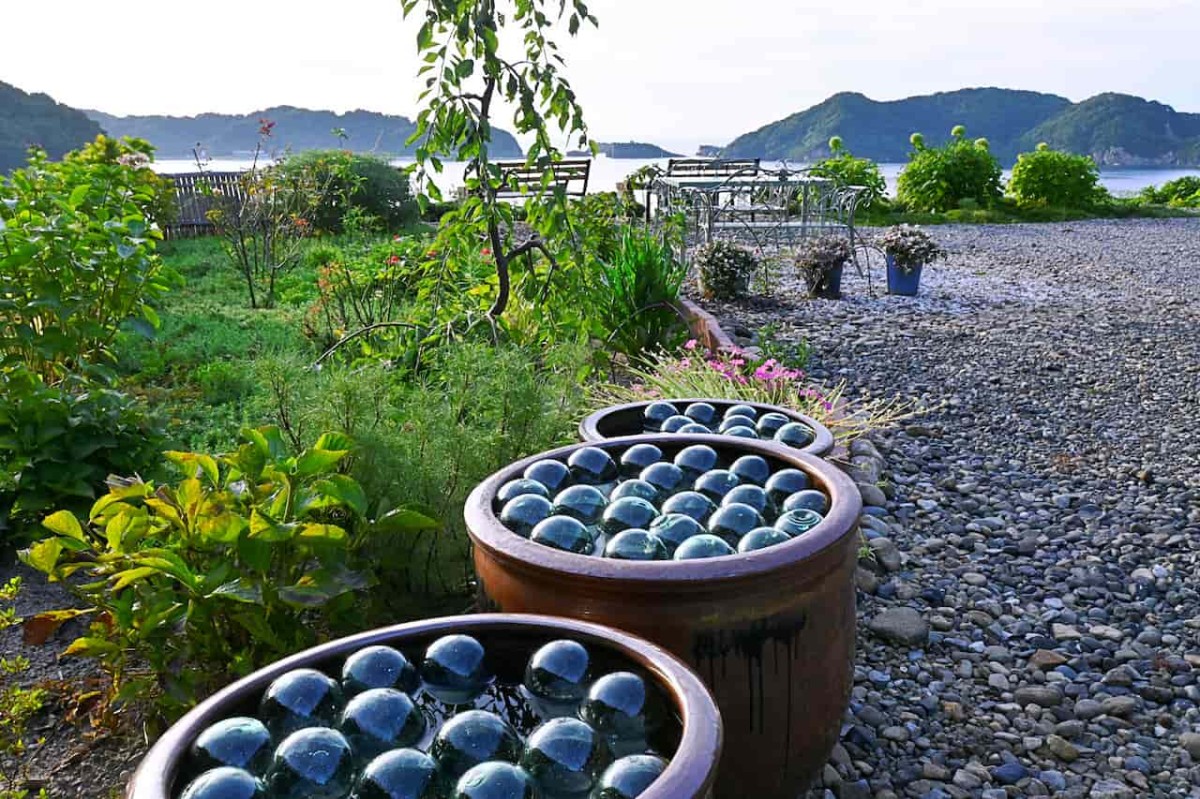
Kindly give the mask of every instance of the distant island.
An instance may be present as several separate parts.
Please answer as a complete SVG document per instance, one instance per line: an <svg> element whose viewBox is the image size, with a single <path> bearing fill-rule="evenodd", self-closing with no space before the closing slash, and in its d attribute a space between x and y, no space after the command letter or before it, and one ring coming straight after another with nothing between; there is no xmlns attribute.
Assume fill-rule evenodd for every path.
<svg viewBox="0 0 1200 799"><path fill-rule="evenodd" d="M910 133L922 132L930 143L945 141L954 125L965 124L969 137L987 137L992 152L1006 165L1015 162L1018 153L1033 150L1041 141L1061 150L1092 156L1102 167L1200 167L1200 114L1178 112L1167 105L1123 94L1102 94L1079 103L1051 94L995 88L974 88L884 102L876 101L858 93L840 93L813 107L739 137L721 150L721 156L809 162L829 155L828 140L839 135L854 154L882 162L902 162L908 160Z"/></svg>
<svg viewBox="0 0 1200 799"><path fill-rule="evenodd" d="M652 159L678 157L678 153L671 152L653 144L630 141L618 143L598 143L599 153L613 159ZM591 153L587 151L573 150L567 153L568 157L579 158L591 157Z"/></svg>
<svg viewBox="0 0 1200 799"><path fill-rule="evenodd" d="M0 175L26 164L28 147L35 144L45 149L52 158L60 158L67 152L83 145L101 133L101 127L80 111L58 103L45 94L30 94L0 81Z"/></svg>
<svg viewBox="0 0 1200 799"><path fill-rule="evenodd" d="M361 152L373 152L395 157L412 156L414 149L406 144L416 125L406 117L359 110L345 113L280 106L241 115L207 113L192 117L150 116L115 116L92 110L84 111L111 135L140 137L155 144L158 158L191 158L198 143L209 157L243 156L253 151L259 138L260 121L265 119L274 123L270 145L272 149L298 151L313 149L341 148ZM524 153L511 133L493 127L492 153L500 157L521 157ZM332 133L336 128L345 131L346 139L340 139Z"/></svg>

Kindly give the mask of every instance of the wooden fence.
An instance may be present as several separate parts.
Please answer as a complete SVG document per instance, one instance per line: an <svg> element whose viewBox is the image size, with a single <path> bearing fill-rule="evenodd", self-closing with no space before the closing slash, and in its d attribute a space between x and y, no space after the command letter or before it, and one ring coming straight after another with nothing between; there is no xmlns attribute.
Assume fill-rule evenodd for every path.
<svg viewBox="0 0 1200 799"><path fill-rule="evenodd" d="M163 233L166 240L196 237L213 234L214 226L206 214L219 203L229 201L244 202L245 196L240 172L199 172L182 174L165 174L161 177L172 179L174 186L175 203L177 210L175 221L164 227ZM205 186L212 188L211 194Z"/></svg>

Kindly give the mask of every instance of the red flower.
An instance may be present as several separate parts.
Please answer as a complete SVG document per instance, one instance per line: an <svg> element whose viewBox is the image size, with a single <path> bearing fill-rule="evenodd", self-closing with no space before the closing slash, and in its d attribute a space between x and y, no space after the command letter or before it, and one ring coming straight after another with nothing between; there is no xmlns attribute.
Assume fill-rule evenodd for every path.
<svg viewBox="0 0 1200 799"><path fill-rule="evenodd" d="M484 256L491 256L491 249L486 247L481 250L481 254Z"/></svg>

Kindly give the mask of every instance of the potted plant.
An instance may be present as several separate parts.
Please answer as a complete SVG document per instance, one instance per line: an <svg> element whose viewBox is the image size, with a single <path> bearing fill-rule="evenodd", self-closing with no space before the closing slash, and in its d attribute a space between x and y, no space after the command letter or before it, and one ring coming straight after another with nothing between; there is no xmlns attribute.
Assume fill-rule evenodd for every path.
<svg viewBox="0 0 1200 799"><path fill-rule="evenodd" d="M838 299L841 295L840 284L845 263L852 258L853 252L847 239L837 236L827 235L804 241L796 253L795 260L799 273L806 283L809 294L812 298Z"/></svg>
<svg viewBox="0 0 1200 799"><path fill-rule="evenodd" d="M754 254L739 245L723 241L713 241L699 248L694 257L694 262L698 271L700 289L704 297L711 299L726 300L734 300L748 296L750 276L758 268L758 261Z"/></svg>
<svg viewBox="0 0 1200 799"><path fill-rule="evenodd" d="M936 243L928 233L914 226L906 225L899 225L889 228L879 239L878 244L886 255L888 292L897 295L913 296L917 294L923 267L944 254L944 250Z"/></svg>

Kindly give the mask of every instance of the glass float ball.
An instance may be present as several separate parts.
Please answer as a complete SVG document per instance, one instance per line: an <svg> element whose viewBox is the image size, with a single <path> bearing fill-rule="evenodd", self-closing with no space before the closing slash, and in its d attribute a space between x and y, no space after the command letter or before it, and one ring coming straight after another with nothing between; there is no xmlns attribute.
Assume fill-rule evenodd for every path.
<svg viewBox="0 0 1200 799"><path fill-rule="evenodd" d="M561 492L554 498L553 509L554 514L565 515L578 520L585 525L593 525L599 521L607 504L607 500L603 492L593 485L572 485Z"/></svg>
<svg viewBox="0 0 1200 799"><path fill-rule="evenodd" d="M554 506L546 497L534 494L525 494L512 499L503 506L499 518L503 525L518 535L528 538L536 525L554 513Z"/></svg>
<svg viewBox="0 0 1200 799"><path fill-rule="evenodd" d="M273 750L270 733L261 720L248 717L233 717L215 723L203 731L190 746L190 756L193 768L198 772L223 766L246 770L258 776L264 774L270 763Z"/></svg>
<svg viewBox="0 0 1200 799"><path fill-rule="evenodd" d="M658 536L644 529L627 529L615 535L607 542L603 555L608 558L620 560L635 560L639 561L664 560L668 558L667 546Z"/></svg>
<svg viewBox="0 0 1200 799"><path fill-rule="evenodd" d="M797 422L789 422L778 429L773 436L774 440L792 447L799 448L807 446L813 442L815 436L811 428L804 424Z"/></svg>
<svg viewBox="0 0 1200 799"><path fill-rule="evenodd" d="M794 468L787 468L778 471L771 475L764 486L771 501L780 507L789 495L810 488L811 480L805 472Z"/></svg>
<svg viewBox="0 0 1200 799"><path fill-rule="evenodd" d="M823 515L827 513L829 508L829 499L823 492L813 489L809 489L796 492L785 499L782 506L784 512L803 509L811 510Z"/></svg>
<svg viewBox="0 0 1200 799"><path fill-rule="evenodd" d="M348 702L339 722L339 728L346 737L360 762L364 762L390 749L412 746L422 739L425 728L425 718L407 694L388 688L378 688L365 691L357 695Z"/></svg>
<svg viewBox="0 0 1200 799"><path fill-rule="evenodd" d="M620 738L639 738L645 736L647 692L645 684L641 678L633 673L619 671L603 676L592 685L580 709L580 718L600 733Z"/></svg>
<svg viewBox="0 0 1200 799"><path fill-rule="evenodd" d="M428 752L439 764L441 771L453 779L457 779L478 764L495 760L516 763L521 755L522 747L518 734L506 721L495 714L480 710L468 710L449 718L437 733Z"/></svg>
<svg viewBox="0 0 1200 799"><path fill-rule="evenodd" d="M566 464L552 459L544 459L533 463L526 468L523 474L524 478L534 480L542 484L547 490L548 495L554 495L567 486L570 481L570 472Z"/></svg>
<svg viewBox="0 0 1200 799"><path fill-rule="evenodd" d="M613 762L603 773L590 799L636 799L666 770L668 763L662 758L654 755L638 754L623 757Z"/></svg>
<svg viewBox="0 0 1200 799"><path fill-rule="evenodd" d="M804 534L819 524L824 519L821 515L809 509L798 509L781 514L775 522L774 527L794 537Z"/></svg>
<svg viewBox="0 0 1200 799"><path fill-rule="evenodd" d="M664 421L661 427L661 432L666 433L676 433L686 426L693 424L693 421L687 417L682 415L677 415L671 417Z"/></svg>
<svg viewBox="0 0 1200 799"><path fill-rule="evenodd" d="M745 455L734 461L729 470L738 477L741 482L761 486L765 485L771 474L770 466L764 458L756 455Z"/></svg>
<svg viewBox="0 0 1200 799"><path fill-rule="evenodd" d="M683 471L677 466L671 463L661 462L649 466L641 472L639 479L651 485L657 490L660 497L665 497L671 495L681 487L685 479Z"/></svg>
<svg viewBox="0 0 1200 799"><path fill-rule="evenodd" d="M240 768L222 766L204 772L188 784L180 795L180 799L266 799L266 787L259 779L249 772Z"/></svg>
<svg viewBox="0 0 1200 799"><path fill-rule="evenodd" d="M549 642L537 650L527 664L524 681L526 689L535 696L554 702L577 702L586 695L587 686L590 681L590 657L585 647L573 640L562 639Z"/></svg>
<svg viewBox="0 0 1200 799"><path fill-rule="evenodd" d="M449 704L465 704L479 695L494 677L486 664L484 648L474 637L459 634L440 637L426 649L421 667L421 676L427 691L437 699Z"/></svg>
<svg viewBox="0 0 1200 799"><path fill-rule="evenodd" d="M609 501L614 502L625 497L637 497L652 502L657 500L659 493L655 487L643 480L636 478L626 480L617 485L609 495Z"/></svg>
<svg viewBox="0 0 1200 799"><path fill-rule="evenodd" d="M769 412L763 414L758 420L756 424L756 429L760 436L767 438L773 438L775 434L779 429L793 421L791 418L784 414L776 412Z"/></svg>
<svg viewBox="0 0 1200 799"><path fill-rule="evenodd" d="M717 427L717 431L722 434L734 427L741 426L753 426L754 422L742 416L726 416Z"/></svg>
<svg viewBox="0 0 1200 799"><path fill-rule="evenodd" d="M674 459L674 464L694 478L714 468L718 461L718 454L713 448L703 444L699 444L686 447L678 452Z"/></svg>
<svg viewBox="0 0 1200 799"><path fill-rule="evenodd" d="M778 529L764 526L755 528L744 535L738 543L737 550L740 554L763 549L783 543L792 539L788 534Z"/></svg>
<svg viewBox="0 0 1200 799"><path fill-rule="evenodd" d="M618 469L617 465L606 451L597 447L583 447L572 452L568 459L568 466L571 476L576 483L588 485L598 485L614 481L618 475Z"/></svg>
<svg viewBox="0 0 1200 799"><path fill-rule="evenodd" d="M386 752L373 759L365 768L356 783L349 799L445 799L445 792L439 775L436 761L423 752L409 747Z"/></svg>
<svg viewBox="0 0 1200 799"><path fill-rule="evenodd" d="M757 439L760 437L751 426L745 425L737 425L725 431L725 435L747 439Z"/></svg>
<svg viewBox="0 0 1200 799"><path fill-rule="evenodd" d="M678 415L678 411L675 406L668 402L662 401L656 401L648 404L643 411L643 430L650 432L656 432L660 430L664 422L673 416Z"/></svg>
<svg viewBox="0 0 1200 799"><path fill-rule="evenodd" d="M716 509L715 503L705 495L695 491L683 491L668 498L662 505L662 514L680 514L691 517L702 524L706 522Z"/></svg>
<svg viewBox="0 0 1200 799"><path fill-rule="evenodd" d="M693 537L705 534L705 530L702 524L689 516L675 513L662 515L651 524L650 532L662 542L666 548L668 555L672 555L680 544Z"/></svg>
<svg viewBox="0 0 1200 799"><path fill-rule="evenodd" d="M742 504L750 506L761 514L765 514L770 504L766 491L757 485L739 485L730 490L721 501L721 505Z"/></svg>
<svg viewBox="0 0 1200 799"><path fill-rule="evenodd" d="M710 435L713 431L708 427L698 423L692 422L678 429L676 432L682 435Z"/></svg>
<svg viewBox="0 0 1200 799"><path fill-rule="evenodd" d="M647 467L662 460L662 452L658 447L650 444L637 444L625 450L620 456L619 467L621 474L627 477L634 477Z"/></svg>
<svg viewBox="0 0 1200 799"><path fill-rule="evenodd" d="M563 515L554 515L538 524L531 533L530 540L540 544L564 551L587 555L593 552L595 540L589 528L577 519Z"/></svg>
<svg viewBox="0 0 1200 799"><path fill-rule="evenodd" d="M458 780L453 795L453 799L539 799L542 795L531 775L521 767L503 762L486 762L473 767Z"/></svg>
<svg viewBox="0 0 1200 799"><path fill-rule="evenodd" d="M729 407L725 412L725 420L735 417L741 417L749 419L752 423L757 419L758 413L756 409L751 406L743 404L739 404Z"/></svg>
<svg viewBox="0 0 1200 799"><path fill-rule="evenodd" d="M497 499L502 505L519 496L526 495L536 495L549 498L549 490L538 481L525 478L520 478L505 483L497 492Z"/></svg>
<svg viewBox="0 0 1200 799"><path fill-rule="evenodd" d="M401 652L391 647L380 645L375 645L362 648L349 656L343 665L342 674L342 686L345 693L351 696L366 690L377 688L395 688L406 693L414 691L419 687L420 680L415 667Z"/></svg>
<svg viewBox="0 0 1200 799"><path fill-rule="evenodd" d="M583 721L572 718L557 718L544 723L530 734L520 764L535 780L542 789L551 795L570 794L581 794L591 789L611 759L606 742L593 728Z"/></svg>
<svg viewBox="0 0 1200 799"><path fill-rule="evenodd" d="M337 682L323 673L314 669L297 669L280 676L269 685L260 702L259 717L267 726L275 740L280 740L294 731L308 727L331 726L344 706L343 692Z"/></svg>
<svg viewBox="0 0 1200 799"><path fill-rule="evenodd" d="M706 496L714 502L719 502L733 489L739 485L740 479L729 470L719 469L713 469L699 476L694 485L694 490Z"/></svg>
<svg viewBox="0 0 1200 799"><path fill-rule="evenodd" d="M711 533L724 539L733 546L747 533L754 528L764 526L765 521L756 509L748 505L733 503L721 507L714 513L709 521L708 528Z"/></svg>
<svg viewBox="0 0 1200 799"><path fill-rule="evenodd" d="M277 749L266 782L272 799L344 799L352 788L354 773L353 753L350 744L340 732L326 727L315 727L297 731L284 739Z"/></svg>
<svg viewBox="0 0 1200 799"><path fill-rule="evenodd" d="M673 560L687 560L712 558L735 554L735 550L723 539L714 534L701 534L690 538L683 542L675 551L673 556Z"/></svg>
<svg viewBox="0 0 1200 799"><path fill-rule="evenodd" d="M612 502L604 511L601 526L604 532L609 535L614 535L625 530L640 528L645 528L660 514L652 503L645 499L634 497L625 497Z"/></svg>
<svg viewBox="0 0 1200 799"><path fill-rule="evenodd" d="M718 420L718 414L714 406L706 402L696 402L688 405L683 414L696 423L710 427Z"/></svg>

